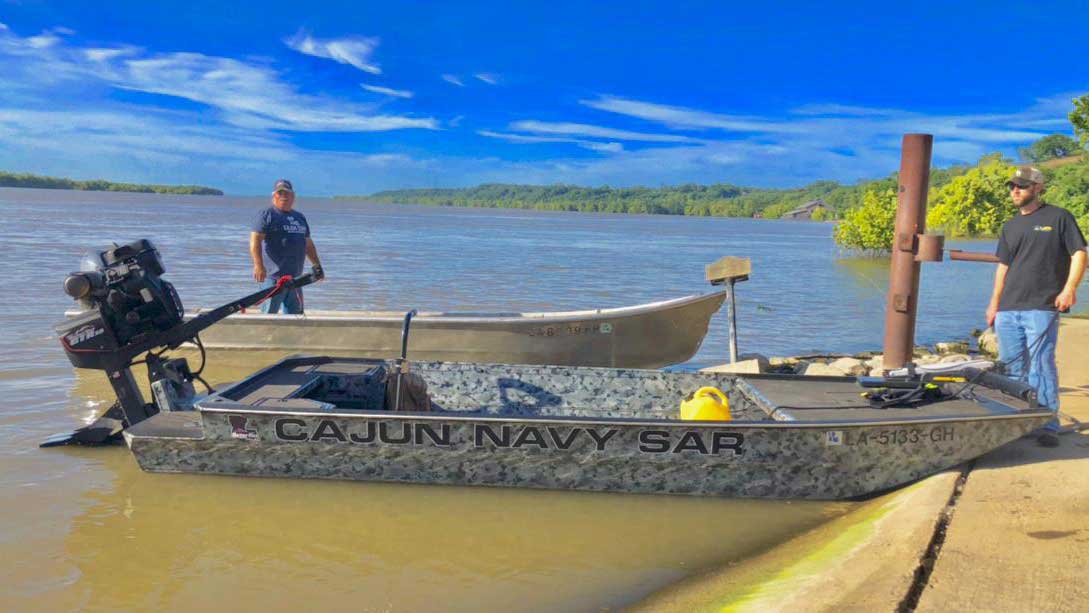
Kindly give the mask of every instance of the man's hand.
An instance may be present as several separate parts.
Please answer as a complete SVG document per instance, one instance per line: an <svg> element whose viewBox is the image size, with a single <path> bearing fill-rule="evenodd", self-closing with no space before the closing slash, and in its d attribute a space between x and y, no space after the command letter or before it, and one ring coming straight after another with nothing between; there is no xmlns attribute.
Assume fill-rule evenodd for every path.
<svg viewBox="0 0 1089 613"><path fill-rule="evenodd" d="M998 310L998 304L991 303L987 308L986 313L986 318L988 327L993 327L996 317Z"/></svg>
<svg viewBox="0 0 1089 613"><path fill-rule="evenodd" d="M258 282L264 282L267 276L265 268L263 263L258 263L254 265L253 272L253 278Z"/></svg>
<svg viewBox="0 0 1089 613"><path fill-rule="evenodd" d="M1056 298L1053 305L1061 312L1066 312L1073 306L1076 304L1076 291L1072 289L1062 291Z"/></svg>

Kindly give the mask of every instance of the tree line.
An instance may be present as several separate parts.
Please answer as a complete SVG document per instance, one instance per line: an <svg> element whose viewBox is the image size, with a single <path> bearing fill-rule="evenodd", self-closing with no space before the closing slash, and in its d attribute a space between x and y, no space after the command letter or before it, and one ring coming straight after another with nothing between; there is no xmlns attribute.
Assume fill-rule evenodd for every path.
<svg viewBox="0 0 1089 613"><path fill-rule="evenodd" d="M35 175L26 173L12 173L0 171L0 187L10 187L99 191L202 195L223 195L222 191L214 188L195 185L167 185L123 183L111 182L99 179L87 180L79 180Z"/></svg>
<svg viewBox="0 0 1089 613"><path fill-rule="evenodd" d="M413 189L381 191L367 196L337 196L346 199L363 199L373 202L483 208L508 208L563 211L729 217L757 217L776 219L788 212L814 200L821 200L827 208L826 212L818 211L813 219L838 219L846 212L861 207L868 192L895 190L898 176L894 175L849 186L828 180L817 181L800 188L752 188L723 183L709 185L687 184L677 186L616 188L608 187L587 187L563 184L549 185L486 184L469 188ZM968 165L932 170L931 185L942 185L968 170Z"/></svg>

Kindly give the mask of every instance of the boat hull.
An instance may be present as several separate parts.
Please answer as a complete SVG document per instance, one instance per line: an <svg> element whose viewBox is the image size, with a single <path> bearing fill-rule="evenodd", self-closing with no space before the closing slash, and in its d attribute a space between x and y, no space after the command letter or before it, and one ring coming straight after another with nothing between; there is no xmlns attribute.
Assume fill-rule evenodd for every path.
<svg viewBox="0 0 1089 613"><path fill-rule="evenodd" d="M977 387L971 393L915 407L873 408L860 403L857 383L852 378L726 374L573 367L435 363L413 363L411 372L425 381L436 410L418 413L373 409L389 402L362 392L386 363L355 358L296 357L284 360L200 402L197 410L159 414L126 430L125 437L140 466L147 471L598 491L759 498L846 499L892 488L982 455L1045 424L1054 414L1031 407L997 389ZM678 403L688 393L710 385L727 394L733 422L688 422L677 419ZM355 389L356 408L349 408L347 391Z"/></svg>
<svg viewBox="0 0 1089 613"><path fill-rule="evenodd" d="M652 494L678 494L748 498L845 499L893 488L977 457L1046 423L1046 415L1034 420L1014 418L800 427L796 424L673 425L524 421L514 424L495 421L418 416L393 420L375 417L303 414L246 414L244 439L240 439L228 418L240 413L206 413L203 429L193 422L193 432L203 431L203 437L142 437L138 431L126 435L139 464L146 471L455 485L491 486Z"/></svg>
<svg viewBox="0 0 1089 613"><path fill-rule="evenodd" d="M625 308L549 313L470 314L446 313L421 313L412 319L408 349L409 356L418 360L520 364L548 364L634 368L657 368L689 360L698 350L708 330L711 317L718 311L727 295L726 290ZM235 314L200 334L204 346L211 349L267 349L319 353L335 353L371 358L392 358L400 355L403 318L400 313L314 311L304 315Z"/></svg>

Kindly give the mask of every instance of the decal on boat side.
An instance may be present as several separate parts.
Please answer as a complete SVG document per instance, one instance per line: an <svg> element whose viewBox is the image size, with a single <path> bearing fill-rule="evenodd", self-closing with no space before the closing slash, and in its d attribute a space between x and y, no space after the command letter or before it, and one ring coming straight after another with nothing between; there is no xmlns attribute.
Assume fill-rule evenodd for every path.
<svg viewBox="0 0 1089 613"><path fill-rule="evenodd" d="M247 417L243 416L231 415L228 419L232 429L231 438L242 440L257 440L258 436L257 431L247 427Z"/></svg>
<svg viewBox="0 0 1089 613"><path fill-rule="evenodd" d="M278 440L292 442L332 442L366 444L376 442L397 445L421 445L427 442L436 446L450 446L451 429L449 424L409 423L365 422L360 430L342 429L335 420L321 419L316 426L312 428L305 420L296 418L280 418L275 421L275 435Z"/></svg>
<svg viewBox="0 0 1089 613"><path fill-rule="evenodd" d="M634 439L617 436L623 431L615 428L568 427L503 424L465 424L465 435L457 438L479 449L528 449L565 451L573 448L599 452L614 450L622 445L635 445L635 451L650 454L679 454L688 452L703 455L743 455L744 437L741 433L703 430L676 431L652 429L637 431ZM313 422L297 417L285 417L274 420L275 439L284 442L315 442L367 444L453 446L454 430L463 428L450 424L436 424L425 422L384 422L368 421L349 425L330 419L321 419ZM236 416L231 416L232 438L250 438L243 417L240 425L235 423Z"/></svg>

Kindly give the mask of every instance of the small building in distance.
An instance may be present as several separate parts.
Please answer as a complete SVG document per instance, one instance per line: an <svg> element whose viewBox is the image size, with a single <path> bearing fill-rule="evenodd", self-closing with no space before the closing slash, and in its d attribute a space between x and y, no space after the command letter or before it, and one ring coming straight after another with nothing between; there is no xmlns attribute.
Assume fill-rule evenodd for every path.
<svg viewBox="0 0 1089 613"><path fill-rule="evenodd" d="M831 209L820 199L817 199L808 202L795 209L783 214L780 219L799 220L811 220L814 213L818 210L823 210L826 214L831 213Z"/></svg>

